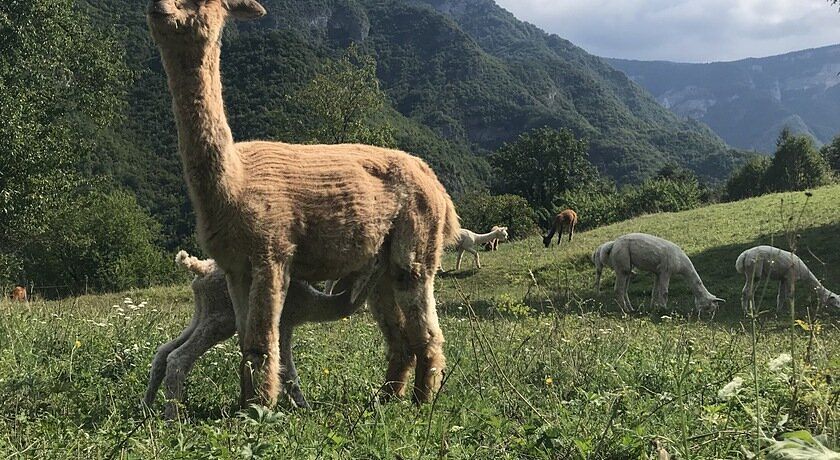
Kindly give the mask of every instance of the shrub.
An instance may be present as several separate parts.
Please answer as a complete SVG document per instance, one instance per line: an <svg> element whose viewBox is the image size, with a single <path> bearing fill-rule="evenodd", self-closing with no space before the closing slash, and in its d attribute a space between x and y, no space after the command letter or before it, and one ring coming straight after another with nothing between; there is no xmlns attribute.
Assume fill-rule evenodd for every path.
<svg viewBox="0 0 840 460"><path fill-rule="evenodd" d="M732 175L727 182L725 194L728 201L735 201L760 195L764 193L764 178L770 165L770 158L764 157L757 157L752 159L745 164Z"/></svg>
<svg viewBox="0 0 840 460"><path fill-rule="evenodd" d="M650 179L636 187L627 189L623 193L624 197L623 201L625 213L625 218L646 214L662 212L676 212L696 208L702 204L702 191L697 181L677 181L669 179Z"/></svg>
<svg viewBox="0 0 840 460"><path fill-rule="evenodd" d="M536 222L537 216L526 200L520 196L507 194L503 195L491 195L485 191L466 195L456 203L462 226L478 233L483 233L488 231L495 225L507 226L510 239L522 239L538 232L538 227Z"/></svg>
<svg viewBox="0 0 840 460"><path fill-rule="evenodd" d="M794 135L784 129L777 140L777 149L773 159L765 175L764 181L767 191L779 192L803 190L828 184L832 179L830 169L824 158L818 153L810 136L804 135Z"/></svg>
<svg viewBox="0 0 840 460"><path fill-rule="evenodd" d="M159 224L138 205L134 195L121 191L104 192L87 192L73 201L73 205L46 217L47 232L33 239L22 252L25 274L34 282L36 290L40 286L55 286L56 288L41 290L42 295L53 297L90 291L116 291L136 287L143 287L170 281L178 276L174 265L157 245L160 239Z"/></svg>

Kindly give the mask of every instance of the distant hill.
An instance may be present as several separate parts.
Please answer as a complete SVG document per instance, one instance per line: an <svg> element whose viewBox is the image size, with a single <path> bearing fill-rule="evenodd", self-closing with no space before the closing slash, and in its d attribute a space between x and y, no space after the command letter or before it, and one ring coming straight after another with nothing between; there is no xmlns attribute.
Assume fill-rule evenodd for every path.
<svg viewBox="0 0 840 460"><path fill-rule="evenodd" d="M840 44L769 57L703 64L692 64L661 61L639 61L616 59L604 59L611 65L651 92L662 105L680 116L698 120L706 124L732 146L769 153L774 150L776 136L785 125L796 132L809 134L822 143L827 143L840 132Z"/></svg>
<svg viewBox="0 0 840 460"><path fill-rule="evenodd" d="M710 182L724 179L742 158L700 122L682 120L657 104L644 89L591 54L565 40L519 20L489 0L261 0L269 15L255 22L232 23L225 31L222 62L226 104L235 138L286 139L283 116L295 91L311 79L325 60L337 57L353 41L376 57L378 78L391 103L381 117L396 128L399 147L427 159L453 194L483 188L491 179L485 155L529 129L545 126L569 128L589 141L591 158L600 169L622 183L641 181L669 162L688 167ZM125 125L107 136L99 157L90 162L94 174L110 174L132 189L165 225L166 232L182 239L191 232L192 220L183 189L169 97L157 51L149 38L144 16L145 0L86 0L94 21L123 35L127 60L138 76L131 89Z"/></svg>

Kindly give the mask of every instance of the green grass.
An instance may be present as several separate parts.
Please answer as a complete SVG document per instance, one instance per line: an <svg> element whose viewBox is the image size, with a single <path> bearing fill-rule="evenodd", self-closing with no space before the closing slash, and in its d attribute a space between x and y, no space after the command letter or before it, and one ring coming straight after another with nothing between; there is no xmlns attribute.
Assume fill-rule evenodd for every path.
<svg viewBox="0 0 840 460"><path fill-rule="evenodd" d="M743 458L742 449L755 450L756 408L765 435L804 429L836 440L839 428L840 336L836 312L814 314L812 298L800 295L798 316L821 329L813 335L772 313L759 316L754 360L750 324L740 313L739 295L743 280L734 270L734 259L746 246L774 242L786 247L788 235L798 233L800 252L810 249L824 264L806 252L802 255L829 288L840 288L840 258L836 235L840 227L840 186L816 190L802 213L805 194L776 195L673 214L651 215L577 235L573 243L545 250L538 238L502 245L497 253L482 253L483 269L444 274L438 281L438 298L448 360L447 380L436 402L417 409L407 402L373 403L386 366L381 335L367 312L342 322L300 328L295 351L303 386L314 407L309 411L292 410L285 402L271 412L236 413L238 349L234 339L218 346L200 360L189 379L186 421L165 423L157 411L149 417L139 406L154 348L176 335L191 316L191 290L180 286L25 305L0 303L0 449L11 458L406 458L650 458L652 442L657 440L678 458ZM632 230L657 234L683 245L712 292L730 301L712 321L690 318L692 300L681 279L672 282L669 310L621 317L611 298L611 274L605 273L603 297L594 295L589 254L597 244ZM652 278L642 273L632 283L631 297L637 306L647 305ZM767 362L791 350L791 336L797 365L795 379L790 366L771 372ZM722 400L717 392L736 376L745 380L737 395ZM768 286L760 303L773 311L775 286ZM444 267L453 267L453 254L447 254ZM788 219L802 214L798 227Z"/></svg>

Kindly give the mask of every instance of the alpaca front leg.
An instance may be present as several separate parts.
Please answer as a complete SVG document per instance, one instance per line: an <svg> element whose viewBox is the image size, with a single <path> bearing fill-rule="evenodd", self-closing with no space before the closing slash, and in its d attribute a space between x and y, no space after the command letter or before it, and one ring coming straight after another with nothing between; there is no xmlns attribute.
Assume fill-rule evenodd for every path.
<svg viewBox="0 0 840 460"><path fill-rule="evenodd" d="M243 406L254 403L270 406L274 405L280 390L279 379L279 323L283 305L289 282L289 274L285 264L271 261L262 261L259 265L255 265L252 271L252 278L249 296L249 307L245 333L241 341L243 353L240 369L242 388L241 402Z"/></svg>
<svg viewBox="0 0 840 460"><path fill-rule="evenodd" d="M573 239L575 228L576 223L573 223L570 228L569 238L569 242L571 242Z"/></svg>
<svg viewBox="0 0 840 460"><path fill-rule="evenodd" d="M460 271L462 259L464 252L464 250L459 248L457 252L456 265L455 269Z"/></svg>
<svg viewBox="0 0 840 460"><path fill-rule="evenodd" d="M617 302L624 313L628 311L634 311L627 292L629 285L629 273L622 272L617 270L614 288L615 297Z"/></svg>
<svg viewBox="0 0 840 460"><path fill-rule="evenodd" d="M779 312L783 312L789 307L792 296L790 287L791 283L784 279L779 283L779 289L777 297L777 315Z"/></svg>
<svg viewBox="0 0 840 460"><path fill-rule="evenodd" d="M476 268L481 268L479 253L478 251L473 248L467 250L469 252L474 256L474 260Z"/></svg>
<svg viewBox="0 0 840 460"><path fill-rule="evenodd" d="M598 268L596 270L596 279L595 283L596 293L600 295L601 293L601 285L602 269Z"/></svg>
<svg viewBox="0 0 840 460"><path fill-rule="evenodd" d="M565 226L563 225L559 225L558 234L558 246L562 245L563 238L563 234L565 229Z"/></svg>
<svg viewBox="0 0 840 460"><path fill-rule="evenodd" d="M444 336L439 326L434 295L434 277L427 277L419 280L412 280L404 285L400 283L395 290L395 297L405 316L405 327L410 349L416 358L414 393L413 398L416 403L421 403L429 401L441 386L445 364L445 357L443 352Z"/></svg>
<svg viewBox="0 0 840 460"><path fill-rule="evenodd" d="M667 307L668 295L669 287L670 275L666 274L659 274L656 276L655 293L655 302L656 306L663 308Z"/></svg>

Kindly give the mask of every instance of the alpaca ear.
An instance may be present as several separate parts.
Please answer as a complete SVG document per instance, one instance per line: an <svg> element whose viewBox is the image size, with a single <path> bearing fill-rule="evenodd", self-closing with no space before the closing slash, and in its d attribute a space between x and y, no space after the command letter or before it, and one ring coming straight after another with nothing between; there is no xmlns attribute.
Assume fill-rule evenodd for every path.
<svg viewBox="0 0 840 460"><path fill-rule="evenodd" d="M717 302L722 303L726 303L726 300L724 299L719 298L715 297L714 301Z"/></svg>
<svg viewBox="0 0 840 460"><path fill-rule="evenodd" d="M237 19L244 20L256 19L265 15L267 10L255 0L224 0L223 4L230 14Z"/></svg>

